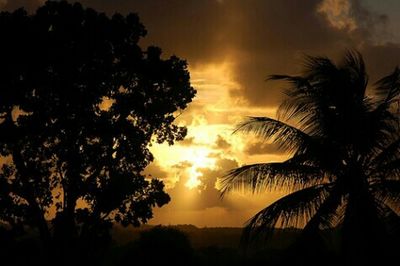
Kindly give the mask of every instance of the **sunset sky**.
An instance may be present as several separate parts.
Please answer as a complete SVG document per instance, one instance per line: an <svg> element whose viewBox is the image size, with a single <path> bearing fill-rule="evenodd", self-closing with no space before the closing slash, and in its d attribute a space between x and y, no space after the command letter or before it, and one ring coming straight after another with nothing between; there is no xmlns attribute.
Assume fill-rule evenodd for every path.
<svg viewBox="0 0 400 266"><path fill-rule="evenodd" d="M193 224L199 226L241 226L255 213L281 196L285 192L273 191L258 195L252 195L247 192L230 194L221 200L216 181L229 169L249 163L283 160L287 155L280 153L273 144L260 142L253 135L232 134L235 125L247 116L275 116L276 109L282 98L285 84L264 82L269 74L297 74L301 69L302 58L305 54L326 56L337 58L347 49L357 49L364 55L371 84L384 75L389 74L400 60L400 2L396 0L177 0L81 0L82 4L110 14L136 12L148 31L147 37L141 42L142 46L157 45L163 49L165 58L174 54L188 61L192 85L197 91L196 99L178 116L177 123L188 127L188 134L185 140L172 146L155 144L151 148L156 159L146 170L147 174L163 179L172 200L169 204L155 211L151 224ZM0 9L12 10L23 5L32 12L42 1L0 0Z"/></svg>

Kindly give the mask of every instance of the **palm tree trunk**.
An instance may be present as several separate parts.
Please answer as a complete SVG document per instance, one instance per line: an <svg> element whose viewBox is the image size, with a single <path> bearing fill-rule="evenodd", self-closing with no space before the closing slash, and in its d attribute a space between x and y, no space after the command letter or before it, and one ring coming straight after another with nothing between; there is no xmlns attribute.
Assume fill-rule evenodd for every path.
<svg viewBox="0 0 400 266"><path fill-rule="evenodd" d="M372 262L379 263L382 255L385 252L383 247L384 243L384 228L378 217L377 210L373 200L368 194L364 193L363 194L349 195L348 204L343 227L342 244L343 254L347 262L357 264L366 265L372 263Z"/></svg>

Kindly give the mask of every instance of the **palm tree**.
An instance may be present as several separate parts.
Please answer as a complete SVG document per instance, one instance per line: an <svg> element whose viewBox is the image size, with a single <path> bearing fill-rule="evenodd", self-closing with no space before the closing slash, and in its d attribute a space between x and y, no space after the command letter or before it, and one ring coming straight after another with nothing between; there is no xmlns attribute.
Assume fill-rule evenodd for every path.
<svg viewBox="0 0 400 266"><path fill-rule="evenodd" d="M400 144L399 119L395 106L400 94L400 71L397 67L394 72L376 83L373 97L367 95L368 80L363 59L359 53L349 51L339 65L324 57L306 57L304 69L300 76L274 75L268 79L286 81L290 83L286 100L279 106L276 119L265 117L251 117L239 125L235 131L251 132L264 139L276 143L285 152L290 154L290 159L276 163L262 163L247 165L231 170L221 179L222 195L233 190L251 189L252 193L280 189L289 193L256 214L247 224L244 230L243 239L245 243L269 237L276 227L303 227L302 234L299 240L303 247L313 243L319 245L323 229L338 228L341 233L342 247L346 258L367 258L366 254L378 253L386 248L378 249L399 226L400 180Z"/></svg>

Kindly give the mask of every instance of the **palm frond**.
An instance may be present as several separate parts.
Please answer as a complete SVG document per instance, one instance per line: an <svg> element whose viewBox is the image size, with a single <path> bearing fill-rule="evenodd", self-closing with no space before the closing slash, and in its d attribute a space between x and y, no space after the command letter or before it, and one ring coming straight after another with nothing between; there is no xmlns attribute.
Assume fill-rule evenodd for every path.
<svg viewBox="0 0 400 266"><path fill-rule="evenodd" d="M400 230L400 225L399 206L394 206L389 203L377 199L376 202L377 202L378 212L381 218L385 223L386 231L390 234L397 234Z"/></svg>
<svg viewBox="0 0 400 266"><path fill-rule="evenodd" d="M373 193L376 199L392 208L397 211L400 211L400 181L399 179L395 180L390 180L384 179L386 180L381 180L371 185L371 190Z"/></svg>
<svg viewBox="0 0 400 266"><path fill-rule="evenodd" d="M337 67L329 58L320 56L306 56L303 64L304 66L304 71L303 75L307 77L308 79L313 80L317 80L321 78L325 79L327 77L332 77L336 76L338 69Z"/></svg>
<svg viewBox="0 0 400 266"><path fill-rule="evenodd" d="M321 110L321 106L320 101L316 99L318 94L315 94L307 92L305 93L297 91L288 91L287 93L288 97L282 102L277 111L277 115L279 119L283 119L286 121L292 121L298 125L298 129L302 131L311 136L317 136L321 135L322 129L321 117L323 116L323 112Z"/></svg>
<svg viewBox="0 0 400 266"><path fill-rule="evenodd" d="M310 112L310 108L313 104L313 102L308 100L308 98L303 95L308 95L312 92L313 88L310 82L307 78L301 76L279 75L270 75L266 81L275 80L281 80L289 82L291 86L286 91L287 98L279 107L277 112L277 116L279 120L291 120L298 117L299 115L303 115L307 112Z"/></svg>
<svg viewBox="0 0 400 266"><path fill-rule="evenodd" d="M319 96L319 90L311 84L315 82L307 76L272 75L266 80L283 80L289 82L291 86L285 91L287 97L279 107L277 111L277 116L279 120L294 121L302 126L298 128L304 131L309 130L309 132L313 132L313 130L316 126L316 113L318 112L318 108L316 104L316 96Z"/></svg>
<svg viewBox="0 0 400 266"><path fill-rule="evenodd" d="M310 121L315 121L315 115L318 109L315 103L312 98L307 95L296 95L290 92L287 92L288 97L282 103L279 107L277 111L277 115L278 119L288 121L292 121L296 122L301 126L298 128L307 133L314 132L303 125L311 124L315 125L314 123L310 123Z"/></svg>
<svg viewBox="0 0 400 266"><path fill-rule="evenodd" d="M280 227L284 228L293 226L297 227L305 224L317 211L326 198L327 198L332 187L332 184L319 184L295 192L283 197L259 212L253 218L249 220L243 232L242 239L242 244L246 245L254 241L263 240L269 237L276 227Z"/></svg>
<svg viewBox="0 0 400 266"><path fill-rule="evenodd" d="M332 186L332 188L329 193L329 194L323 202L319 207L315 213L307 223L303 229L301 234L296 240L292 247L296 249L307 246L311 246L315 248L321 248L321 245L324 245L324 241L322 235L322 230L326 229L330 229L334 228L342 222L345 210L345 201L346 197L342 190L341 191L339 186Z"/></svg>
<svg viewBox="0 0 400 266"><path fill-rule="evenodd" d="M289 82L296 90L309 91L313 90L312 86L307 78L300 76L280 75L271 75L265 80L268 81L278 81L280 80Z"/></svg>
<svg viewBox="0 0 400 266"><path fill-rule="evenodd" d="M303 233L305 235L313 234L317 231L321 229L325 229L332 228L338 225L342 220L344 213L344 208L340 209L340 207L343 207L346 196L339 186L334 186L332 189L330 194L320 206L316 212L304 228Z"/></svg>
<svg viewBox="0 0 400 266"><path fill-rule="evenodd" d="M396 67L393 72L389 75L381 79L375 83L376 89L378 93L378 95L382 97L384 103L392 103L392 102L395 98L399 96L400 92L400 71L399 67Z"/></svg>
<svg viewBox="0 0 400 266"><path fill-rule="evenodd" d="M364 128L362 131L364 137L359 141L363 146L365 151L369 153L367 156L368 162L369 160L371 164L378 163L382 160L378 157L385 157L385 154L392 153L391 148L389 147L396 145L394 144L398 128L398 118L389 110L390 106L384 103L381 103L371 110L365 113L365 117Z"/></svg>
<svg viewBox="0 0 400 266"><path fill-rule="evenodd" d="M324 175L320 168L311 165L299 164L291 159L283 162L251 164L236 168L231 170L221 179L220 184L222 188L221 193L222 196L233 190L238 191L249 190L254 193L261 192L268 190L282 190L282 189L291 191L303 188L309 186L325 182Z"/></svg>
<svg viewBox="0 0 400 266"><path fill-rule="evenodd" d="M243 132L251 132L255 134L265 140L271 140L279 145L280 148L286 152L294 152L301 147L308 141L310 141L310 136L304 132L300 130L295 127L278 120L266 117L250 117L238 125L234 132L235 133L240 131Z"/></svg>
<svg viewBox="0 0 400 266"><path fill-rule="evenodd" d="M370 175L371 179L395 179L400 180L400 159L398 159L388 163L376 165L376 167L372 168L371 173Z"/></svg>
<svg viewBox="0 0 400 266"><path fill-rule="evenodd" d="M365 96L365 92L367 87L368 81L368 76L366 72L365 62L359 52L352 50L346 52L344 59L340 67L346 71L348 75L349 82L351 82L351 86L355 89L354 94L360 99L363 99Z"/></svg>
<svg viewBox="0 0 400 266"><path fill-rule="evenodd" d="M377 170L388 167L391 162L395 162L396 160L400 160L400 138L397 138L388 145L381 150L372 160L370 164L371 165ZM393 166L390 167L393 168Z"/></svg>
<svg viewBox="0 0 400 266"><path fill-rule="evenodd" d="M328 58L308 56L305 61L305 69L299 76L281 75L270 75L267 80L280 80L289 83L289 87L286 91L286 99L278 108L278 119L263 117L251 117L239 125L235 131L251 132L265 140L278 144L283 151L291 153L292 158L284 162L246 165L232 170L222 179L222 195L232 190L248 189L254 193L267 190L284 189L295 192L282 198L258 213L248 222L243 235L243 241L248 242L256 238L266 237L277 227L305 225L302 239L312 236L318 236L322 229L340 226L344 241L363 242L365 231L378 228L374 234L378 236L383 224L381 218L394 221L398 224L398 212L400 208L400 146L398 118L393 105L400 97L400 69L396 68L393 73L376 83L378 94L382 97L377 99L366 95L368 80L365 64L360 53L349 50L341 63L336 64ZM353 180L364 180L366 185L354 186Z"/></svg>

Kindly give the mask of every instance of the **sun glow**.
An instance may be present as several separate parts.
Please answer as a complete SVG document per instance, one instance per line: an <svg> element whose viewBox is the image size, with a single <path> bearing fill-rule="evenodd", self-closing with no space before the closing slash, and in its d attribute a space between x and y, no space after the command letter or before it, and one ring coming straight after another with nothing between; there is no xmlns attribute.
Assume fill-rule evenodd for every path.
<svg viewBox="0 0 400 266"><path fill-rule="evenodd" d="M185 184L186 188L192 189L197 187L202 184L200 179L202 174L199 170L203 168L207 168L211 169L215 167L216 159L210 156L211 150L207 148L203 147L193 148L193 150L186 155L188 155L187 160L191 166L188 170L188 180Z"/></svg>
<svg viewBox="0 0 400 266"><path fill-rule="evenodd" d="M242 109L247 107L240 99L232 97L231 92L236 90L240 87L236 82L232 73L232 64L228 61L217 64L211 64L199 66L190 69L192 85L197 89L198 93L188 109L181 113L175 122L181 126L187 126L188 133L184 141L175 143L172 147L167 144L152 145L151 150L157 159L156 163L169 174L164 180L168 189L172 189L178 184L182 185L189 190L197 189L202 190L206 181L203 173L205 169L214 170L218 168L218 161L222 158L234 158L239 164L248 159L243 151L248 140L242 138L241 134L232 134L234 125L243 119L243 114L269 114L270 110L260 109L253 110Z"/></svg>
<svg viewBox="0 0 400 266"><path fill-rule="evenodd" d="M197 187L201 184L201 180L200 182L199 178L202 174L199 172L198 172L196 168L191 168L189 171L190 175L189 179L186 183L185 186L190 189L192 189Z"/></svg>

